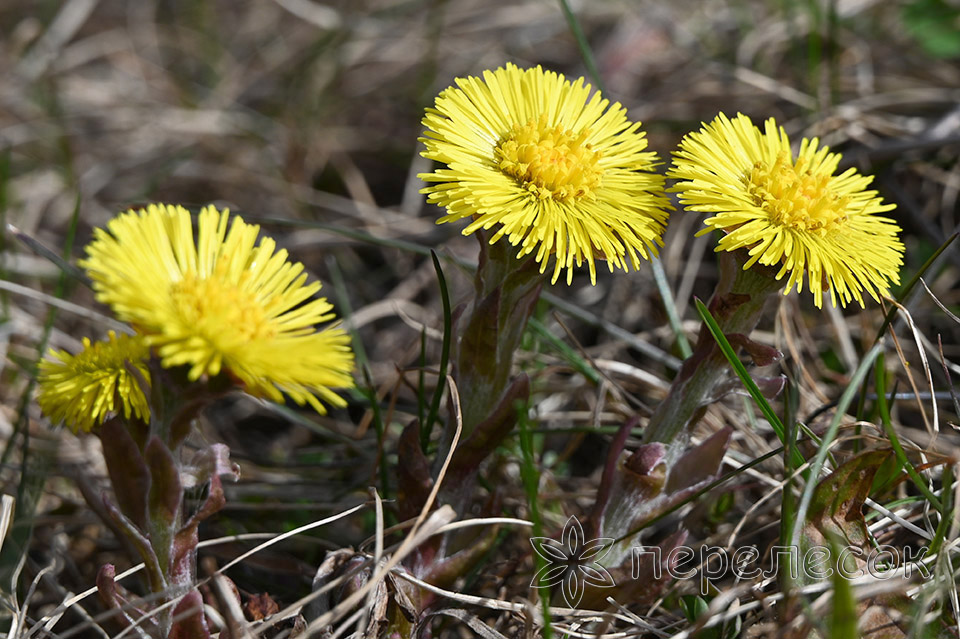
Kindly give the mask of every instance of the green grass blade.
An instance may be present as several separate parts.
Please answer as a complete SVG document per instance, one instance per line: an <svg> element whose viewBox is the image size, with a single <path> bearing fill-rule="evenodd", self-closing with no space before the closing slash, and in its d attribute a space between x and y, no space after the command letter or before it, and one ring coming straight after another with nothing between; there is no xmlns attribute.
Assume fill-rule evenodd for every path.
<svg viewBox="0 0 960 639"><path fill-rule="evenodd" d="M8 224L6 228L9 233L36 254L46 259L58 267L62 273L90 288L92 282L82 270L70 263L68 255L61 256L34 238L13 226ZM72 246L72 238L70 242Z"/></svg>
<svg viewBox="0 0 960 639"><path fill-rule="evenodd" d="M355 328L351 327L350 331L352 347L356 358L357 366L364 378L365 387L358 386L358 391L366 396L370 404L373 416L373 424L376 432L379 454L378 459L381 487L381 494L385 499L389 499L390 492L389 473L384 459L386 426L383 421L376 388L373 382L369 361L361 340ZM344 282L342 273L336 260L332 255L326 260L342 317L346 320L353 315L352 306Z"/></svg>
<svg viewBox="0 0 960 639"><path fill-rule="evenodd" d="M655 282L662 299L669 323L673 331L682 356L685 360L692 355L692 348L683 331L681 321L676 309L675 299L669 285L661 262L658 257L652 256L650 260Z"/></svg>
<svg viewBox="0 0 960 639"><path fill-rule="evenodd" d="M452 312L447 283L437 253L431 249L431 256L436 271L442 299L444 327L440 361L437 382L426 421L421 424L421 447L425 452L428 445L434 424L437 419L441 400L444 390L451 345L452 333Z"/></svg>
<svg viewBox="0 0 960 639"><path fill-rule="evenodd" d="M755 383L706 306L701 300L695 299L696 308L706 326L726 358L744 385L748 392L783 444L787 445L787 436L785 427ZM802 456L795 448L791 457L794 469L805 463Z"/></svg>
<svg viewBox="0 0 960 639"><path fill-rule="evenodd" d="M570 29L577 43L578 48L585 65L588 73L598 89L605 94L605 88L591 49L579 21L577 17L570 7L568 0L559 0L562 11Z"/></svg>
<svg viewBox="0 0 960 639"><path fill-rule="evenodd" d="M6 444L3 453L0 457L0 464L6 465L9 461L19 436L24 435L24 451L26 455L28 435L27 427L28 417L28 407L31 400L36 383L36 378L32 377L19 401L16 424L13 432ZM66 263L72 253L79 217L80 205L81 201L79 195L76 200L70 223L65 236L63 254L59 261ZM51 305L46 317L40 339L37 345L37 354L38 360L44 356L57 312L57 307ZM72 282L70 273L64 269L59 277L54 296L59 299L64 299L70 291Z"/></svg>
<svg viewBox="0 0 960 639"><path fill-rule="evenodd" d="M526 406L522 406L517 412L517 419L519 431L519 437L522 455L521 476L527 499L530 520L533 524L533 537L543 537L543 527L539 504L539 491L540 475L534 456L534 446L530 428L528 422ZM541 589L541 602L544 616L543 635L545 639L551 639L553 635L553 629L550 620L550 589ZM535 570L539 572L545 565L545 561L539 554L534 552Z"/></svg>
<svg viewBox="0 0 960 639"><path fill-rule="evenodd" d="M850 580L842 574L842 570L835 570L833 575L832 582L833 587L831 609L827 636L831 639L859 639L858 624L859 615L856 609L856 601ZM840 556L842 545L835 540L831 540L832 557Z"/></svg>
<svg viewBox="0 0 960 639"><path fill-rule="evenodd" d="M426 359L427 341L427 335L426 326L421 330L420 341L420 352L418 376L417 391L417 415L420 424L424 424L426 419L425 382Z"/></svg>
<svg viewBox="0 0 960 639"><path fill-rule="evenodd" d="M943 515L941 501L932 492L907 457L891 420L885 389L885 383L886 375L884 365L884 359L882 354L876 358L874 378L877 400L876 400L882 424L900 465L905 470L916 487L937 510Z"/></svg>
<svg viewBox="0 0 960 639"><path fill-rule="evenodd" d="M878 342L866 353L840 398L835 414L824 436L809 469L809 479L806 484L798 506L791 537L791 545L799 548L801 531L806 519L806 515L811 503L814 491L818 483L818 479L831 445L837 435L843 416L857 394L858 388L871 370L874 362L882 351L883 345Z"/></svg>
<svg viewBox="0 0 960 639"><path fill-rule="evenodd" d="M34 514L43 490L48 470L52 463L47 453L42 450L35 452L30 449L29 407L36 384L36 376L31 375L19 400L15 425L0 458L0 465L8 467L18 441L22 438L21 451L21 469L17 491L17 504L9 536L0 552L0 592L15 592L20 573L32 535ZM62 258L65 263L72 253L79 219L81 200L78 194L65 237ZM57 307L50 305L36 350L38 360L44 356L57 312ZM59 300L69 295L73 281L67 271L62 271L55 290L55 295Z"/></svg>
<svg viewBox="0 0 960 639"><path fill-rule="evenodd" d="M929 545L929 551L931 555L937 553L941 550L953 523L954 497L954 486L953 465L948 463L944 467L941 478L941 483L943 499L942 514L933 538Z"/></svg>
<svg viewBox="0 0 960 639"><path fill-rule="evenodd" d="M796 385L788 381L784 390L785 404L785 419L787 426L787 441L784 447L784 469L794 468L793 461L798 454L797 443L800 432L800 425L796 417L796 408L799 402L799 390ZM793 472L785 472L786 482L782 490L780 534L781 545L786 545L788 537L792 532L796 509L796 499L793 491L794 479Z"/></svg>
<svg viewBox="0 0 960 639"><path fill-rule="evenodd" d="M542 338L560 354L573 369L580 373L592 383L596 385L602 381L602 376L591 364L565 342L553 335L542 322L532 316L528 321L528 327L536 334Z"/></svg>

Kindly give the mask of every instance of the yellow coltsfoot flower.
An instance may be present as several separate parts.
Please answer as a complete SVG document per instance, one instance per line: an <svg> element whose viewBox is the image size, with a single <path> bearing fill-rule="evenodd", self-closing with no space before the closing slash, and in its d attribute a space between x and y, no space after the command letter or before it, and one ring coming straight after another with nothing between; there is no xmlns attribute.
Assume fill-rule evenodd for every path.
<svg viewBox="0 0 960 639"><path fill-rule="evenodd" d="M572 83L562 75L538 67L524 70L510 64L476 77L458 78L455 86L442 91L424 118L424 156L447 166L418 177L433 184L423 190L429 201L447 209L439 223L472 218L463 234L498 226L491 243L505 236L512 245L520 245L519 257L534 251L544 273L550 255L555 255L552 281L566 268L568 285L572 279L574 265L588 264L592 283L596 282L595 259L606 259L610 268L639 268L641 256L656 255L670 205L663 192L663 177L651 171L657 164L657 154L645 151L647 143L639 123L631 123L619 102L611 105L580 78Z"/></svg>
<svg viewBox="0 0 960 639"><path fill-rule="evenodd" d="M744 269L756 263L780 267L777 280L787 276L785 295L795 286L801 292L805 273L815 304L820 308L825 287L834 306L855 300L863 307L863 290L878 302L890 284L898 284L904 246L897 236L900 230L893 220L876 214L894 210L895 204L884 204L875 190L866 190L873 177L860 175L853 167L836 176L840 155L820 146L817 139L802 139L797 156L792 153L788 137L772 118L766 121L762 132L747 116L740 114L732 120L721 113L712 123L685 137L666 176L680 180L672 189L688 210L711 214L699 235L718 228L724 232L716 251L747 250L750 257Z"/></svg>
<svg viewBox="0 0 960 639"><path fill-rule="evenodd" d="M74 356L62 350L49 349L48 358L39 361L38 388L38 402L43 412L55 423L62 422L75 432L88 432L112 414L121 413L128 419L133 416L142 421L149 421L150 411L141 381L127 367L127 362L138 371L144 382L150 382L146 361L149 357L149 348L140 336L118 335L111 331L106 341L91 342L87 337L83 339L84 350Z"/></svg>
<svg viewBox="0 0 960 639"><path fill-rule="evenodd" d="M199 213L195 239L192 215L181 206L151 205L137 212L129 211L110 221L106 230L97 229L81 265L88 270L98 301L109 305L120 319L131 323L154 350L164 367L187 366L190 381L225 371L240 383L249 394L282 402L284 392L299 404L308 403L320 413L326 412L319 399L333 406L344 406L346 402L331 389L352 387L353 356L347 334L337 327L318 330L315 326L333 319L332 307L325 298L311 299L320 288L319 282L308 283L302 264L288 262L286 250L278 250L270 237L258 238L259 227L209 205Z"/></svg>

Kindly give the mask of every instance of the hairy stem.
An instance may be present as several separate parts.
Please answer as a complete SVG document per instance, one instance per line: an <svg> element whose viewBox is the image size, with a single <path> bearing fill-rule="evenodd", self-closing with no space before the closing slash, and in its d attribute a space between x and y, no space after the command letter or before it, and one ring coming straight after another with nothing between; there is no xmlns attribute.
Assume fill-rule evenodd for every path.
<svg viewBox="0 0 960 639"><path fill-rule="evenodd" d="M684 363L678 375L674 380L666 398L659 405L649 421L644 434L645 443L660 442L668 446L667 460L668 469L685 449L693 427L702 416L713 397L716 387L727 375L729 364L706 327L702 326L694 352ZM724 252L719 255L720 279L709 307L725 335L740 334L748 336L757 325L766 304L783 285L775 279L776 270L756 265L746 270L742 269L742 256Z"/></svg>
<svg viewBox="0 0 960 639"><path fill-rule="evenodd" d="M462 442L470 437L478 425L485 421L496 408L510 381L514 354L519 345L528 320L536 305L545 278L539 271L537 262L530 256L520 259L516 258L516 249L503 240L490 245L486 233L480 232L477 237L481 243L480 259L475 281L475 298L464 319L459 341L454 352L455 374L460 398L463 421Z"/></svg>

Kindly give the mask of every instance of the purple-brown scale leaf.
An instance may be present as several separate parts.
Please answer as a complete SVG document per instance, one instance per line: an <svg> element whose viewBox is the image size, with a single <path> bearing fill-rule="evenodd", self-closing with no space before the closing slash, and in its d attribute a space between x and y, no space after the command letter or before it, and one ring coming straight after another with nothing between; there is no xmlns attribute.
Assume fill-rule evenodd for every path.
<svg viewBox="0 0 960 639"><path fill-rule="evenodd" d="M179 468L172 454L158 437L152 437L148 442L144 452L145 460L150 472L149 509L150 516L155 525L172 526L178 520L182 498L183 491L180 480Z"/></svg>
<svg viewBox="0 0 960 639"><path fill-rule="evenodd" d="M862 507L870 492L875 474L892 453L888 450L876 450L863 453L845 462L818 484L814 491L804 530L805 540L814 545L822 545L831 537L839 535L849 546L863 548L868 541L868 533L862 512Z"/></svg>
<svg viewBox="0 0 960 639"><path fill-rule="evenodd" d="M104 458L117 504L125 517L142 530L146 528L147 506L147 499L150 488L150 478L149 471L139 448L121 419L115 417L104 421L99 431Z"/></svg>

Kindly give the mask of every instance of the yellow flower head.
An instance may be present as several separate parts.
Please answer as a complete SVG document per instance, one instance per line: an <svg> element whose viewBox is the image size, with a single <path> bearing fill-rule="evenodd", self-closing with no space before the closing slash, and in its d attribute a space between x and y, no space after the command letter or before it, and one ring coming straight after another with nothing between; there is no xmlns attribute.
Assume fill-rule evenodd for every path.
<svg viewBox="0 0 960 639"><path fill-rule="evenodd" d="M39 387L38 402L44 413L54 422L63 422L74 432L88 432L113 412L121 412L128 420L133 413L140 420L149 421L149 407L139 379L126 368L125 362L130 362L148 383L150 377L145 362L149 357L149 348L139 336L117 335L111 331L107 341L92 342L87 338L83 339L84 349L76 355L50 349L48 359L40 360L38 380Z"/></svg>
<svg viewBox="0 0 960 639"><path fill-rule="evenodd" d="M866 190L873 177L860 175L853 167L835 176L841 155L819 146L817 139L803 139L796 157L792 154L788 137L772 118L766 121L763 132L742 114L731 120L721 113L712 123L684 137L667 176L681 180L670 190L680 192L680 200L689 210L711 214L699 235L716 228L725 231L716 251L732 251L747 247L750 258L743 268L758 263L770 266L781 265L776 279L788 276L785 294L795 286L802 291L805 272L816 306L821 307L824 287L829 290L832 303L845 305L853 298L863 307L863 290L879 302L878 294L885 294L889 283L898 284L904 246L898 238L899 228L891 219L875 215L895 208L895 204L884 204L875 190Z"/></svg>
<svg viewBox="0 0 960 639"><path fill-rule="evenodd" d="M315 329L316 324L333 319L332 306L323 298L311 299L320 288L319 282L308 284L302 264L288 262L286 250L276 250L276 243L266 236L258 240L259 227L211 206L200 211L195 239L191 214L181 206L151 205L147 209L119 215L108 224L108 231L96 229L94 241L87 247L88 257L81 263L91 277L98 300L111 306L116 315L142 333L165 367L189 365L189 380L226 371L254 395L282 402L284 392L299 404L308 403L321 413L325 411L318 398L338 407L346 404L330 387L352 387L353 358L348 337L340 328Z"/></svg>
<svg viewBox="0 0 960 639"><path fill-rule="evenodd" d="M627 257L635 270L648 252L656 254L670 206L663 192L663 177L650 171L658 163L655 153L643 151L648 146L639 123L631 123L619 102L611 105L580 78L572 83L562 76L538 67L524 70L510 64L477 77L457 78L456 86L444 90L424 116L424 156L447 166L419 177L433 185L423 190L429 201L448 209L439 222L473 218L463 234L499 226L490 243L506 236L511 244L521 246L519 257L537 250L536 257L544 273L550 254L556 255L552 279L555 283L564 267L570 284L574 266L588 262L592 283L596 281L595 259L606 259L610 270L627 267Z"/></svg>

